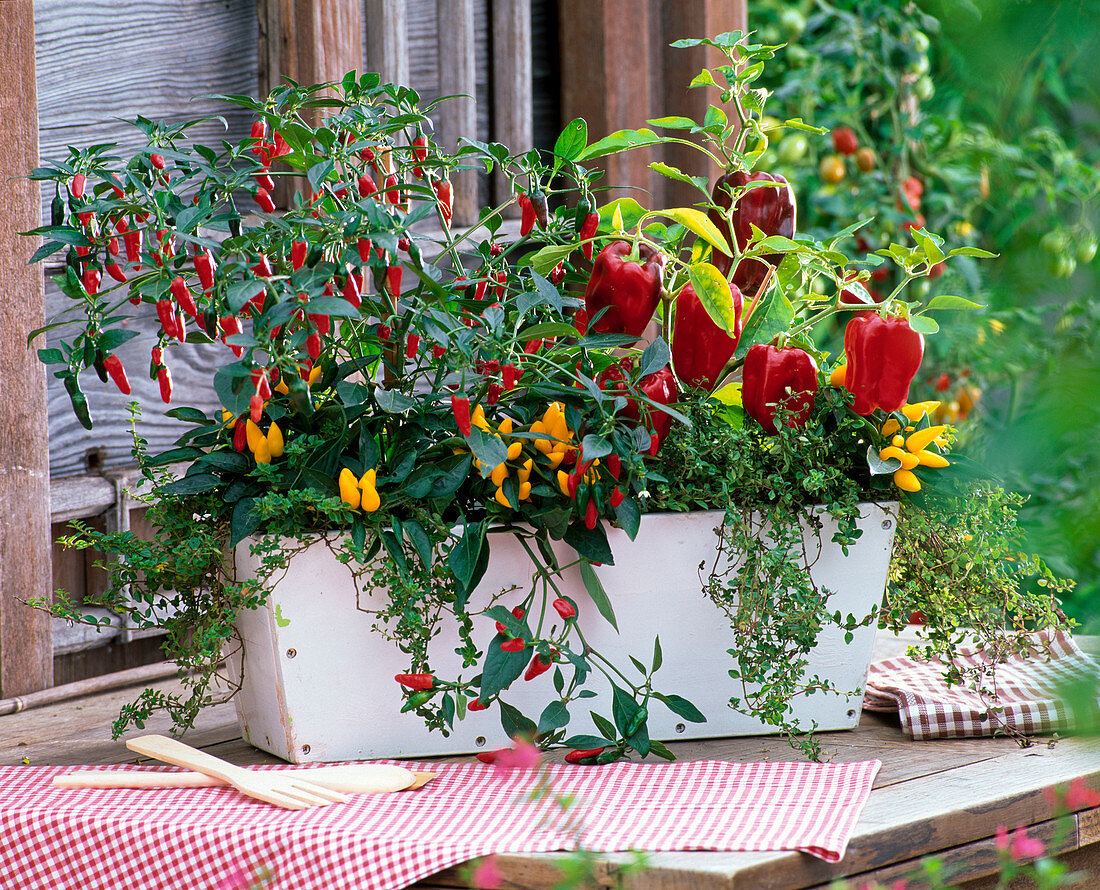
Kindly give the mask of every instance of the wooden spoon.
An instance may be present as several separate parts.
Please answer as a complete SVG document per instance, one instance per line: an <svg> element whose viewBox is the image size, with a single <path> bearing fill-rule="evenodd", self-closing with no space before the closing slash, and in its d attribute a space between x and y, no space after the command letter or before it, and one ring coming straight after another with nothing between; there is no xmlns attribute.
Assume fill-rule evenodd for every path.
<svg viewBox="0 0 1100 890"><path fill-rule="evenodd" d="M348 793L385 793L418 788L435 775L430 773L416 773L401 767L382 764L361 763L316 768L279 770L278 772L295 772L303 779L332 790ZM120 769L78 771L53 777L53 785L60 788L182 788L215 787L227 784L217 779L193 771L171 772Z"/></svg>

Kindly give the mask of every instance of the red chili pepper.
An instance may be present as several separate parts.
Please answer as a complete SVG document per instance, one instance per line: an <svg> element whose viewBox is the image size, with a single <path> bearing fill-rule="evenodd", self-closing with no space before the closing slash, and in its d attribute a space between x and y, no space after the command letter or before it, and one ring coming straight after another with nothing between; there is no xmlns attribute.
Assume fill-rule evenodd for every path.
<svg viewBox="0 0 1100 890"><path fill-rule="evenodd" d="M500 642L500 649L503 651L513 653L523 651L526 647L526 642L521 638L514 638Z"/></svg>
<svg viewBox="0 0 1100 890"><path fill-rule="evenodd" d="M271 156L273 158L277 158L285 155L291 153L292 149L279 132L276 130L273 134L274 140L274 147Z"/></svg>
<svg viewBox="0 0 1100 890"><path fill-rule="evenodd" d="M158 346L156 347L152 347L151 352L151 360L153 365L156 366L163 364L163 349Z"/></svg>
<svg viewBox="0 0 1100 890"><path fill-rule="evenodd" d="M331 330L331 318L326 314L316 314L310 313L308 317L313 326L317 329L318 334L323 337L328 335Z"/></svg>
<svg viewBox="0 0 1100 890"><path fill-rule="evenodd" d="M890 413L899 410L908 400L910 385L920 366L923 356L923 337L911 328L907 320L895 317L883 317L875 313L867 313L849 320L845 330L845 352L847 367L844 386L855 395L854 412L866 416L878 408Z"/></svg>
<svg viewBox="0 0 1100 890"><path fill-rule="evenodd" d="M525 614L525 609L521 606L516 606L511 609L512 615L518 620L522 619ZM495 625L497 632L502 635L506 634L508 631L507 627L502 622L496 621Z"/></svg>
<svg viewBox="0 0 1100 890"><path fill-rule="evenodd" d="M392 329L389 325L383 324L378 325L377 333L378 339L382 342L388 342L392 335Z"/></svg>
<svg viewBox="0 0 1100 890"><path fill-rule="evenodd" d="M490 765L494 764L501 754L509 750L508 748L487 752L480 752L476 754L476 758L481 762Z"/></svg>
<svg viewBox="0 0 1100 890"><path fill-rule="evenodd" d="M73 197L79 199L84 196L86 184L86 176L82 173L76 173L73 178L70 185L70 190Z"/></svg>
<svg viewBox="0 0 1100 890"><path fill-rule="evenodd" d="M401 296L401 291L403 271L403 266L399 265L392 265L387 267L386 276L387 286L392 297L396 299Z"/></svg>
<svg viewBox="0 0 1100 890"><path fill-rule="evenodd" d="M87 293L94 296L99 290L102 278L101 274L97 269L89 268L83 272L82 278L82 282Z"/></svg>
<svg viewBox="0 0 1100 890"><path fill-rule="evenodd" d="M623 333L635 337L640 336L651 319L660 300L661 280L666 258L646 244L640 244L638 258L641 262L629 258L632 248L630 242L618 240L606 246L596 257L585 294L585 308L591 320L602 310L607 309L592 328L599 333Z"/></svg>
<svg viewBox="0 0 1100 890"><path fill-rule="evenodd" d="M127 261L134 264L134 271L140 271L140 260L143 238L143 230L137 229L129 229L124 232L123 239L126 253Z"/></svg>
<svg viewBox="0 0 1100 890"><path fill-rule="evenodd" d="M254 174L254 178L258 186L269 191L275 190L275 181L270 175L268 168L264 167L258 173Z"/></svg>
<svg viewBox="0 0 1100 890"><path fill-rule="evenodd" d="M599 748L578 750L572 750L567 753L564 758L567 764L579 765L582 761L597 757L605 750L604 746Z"/></svg>
<svg viewBox="0 0 1100 890"><path fill-rule="evenodd" d="M945 392L950 387L951 381L951 376L945 372L940 374L936 381L934 388L936 392Z"/></svg>
<svg viewBox="0 0 1100 890"><path fill-rule="evenodd" d="M176 324L175 337L180 342L186 342L186 322L185 317L182 311L176 312Z"/></svg>
<svg viewBox="0 0 1100 890"><path fill-rule="evenodd" d="M319 358L321 350L321 337L316 332L312 332L307 336L306 341L307 353L314 362Z"/></svg>
<svg viewBox="0 0 1100 890"><path fill-rule="evenodd" d="M358 192L361 198L367 198L377 193L378 189L373 177L365 173L358 177L357 184Z"/></svg>
<svg viewBox="0 0 1100 890"><path fill-rule="evenodd" d="M619 487L614 488L610 497L609 502L612 508L617 508L625 499L625 495Z"/></svg>
<svg viewBox="0 0 1100 890"><path fill-rule="evenodd" d="M235 316L227 316L219 319L219 326L223 332L222 340L225 342L227 338L234 335L243 333L243 326L239 318ZM238 358L243 355L243 347L233 344L226 343Z"/></svg>
<svg viewBox="0 0 1100 890"><path fill-rule="evenodd" d="M406 339L406 348L405 350L406 358L413 359L418 352L421 338L419 334L410 334Z"/></svg>
<svg viewBox="0 0 1100 890"><path fill-rule="evenodd" d="M274 271L269 260L266 255L260 253L258 262L252 267L252 271L259 277L270 277L274 275Z"/></svg>
<svg viewBox="0 0 1100 890"><path fill-rule="evenodd" d="M399 251L407 253L410 249L411 245L411 240L407 237L403 237L398 239L397 245Z"/></svg>
<svg viewBox="0 0 1100 890"><path fill-rule="evenodd" d="M735 353L741 332L743 299L740 289L734 283L729 285L735 320L734 331L730 334L716 324L699 299L692 285L688 283L681 289L676 298L673 326L672 347L673 364L679 379L691 385L711 391L718 381L724 368Z"/></svg>
<svg viewBox="0 0 1100 890"><path fill-rule="evenodd" d="M395 680L400 684L414 690L421 691L432 689L435 683L435 677L430 673L419 673L417 674L401 674L395 675Z"/></svg>
<svg viewBox="0 0 1100 890"><path fill-rule="evenodd" d="M307 241L297 240L291 244L291 261L292 269L296 271L301 268L305 263L308 251L308 245Z"/></svg>
<svg viewBox="0 0 1100 890"><path fill-rule="evenodd" d="M175 337L177 329L175 309L171 301L167 299L159 299L156 304L156 309L162 328L167 335Z"/></svg>
<svg viewBox="0 0 1100 890"><path fill-rule="evenodd" d="M568 620L576 616L576 610L572 603L565 599L559 597L552 601L552 607L556 610L563 620Z"/></svg>
<svg viewBox="0 0 1100 890"><path fill-rule="evenodd" d="M591 212L586 216L579 232L579 236L582 241L582 250L586 259L591 261L593 256L594 243L593 239L597 232L600 219L599 213Z"/></svg>
<svg viewBox="0 0 1100 890"><path fill-rule="evenodd" d="M106 356L103 363L106 370L122 394L129 395L131 392L131 387L128 381L126 373L121 361L118 356L112 353Z"/></svg>
<svg viewBox="0 0 1100 890"><path fill-rule="evenodd" d="M149 157L151 165L158 170L164 170L166 166L165 158L161 155L153 152Z"/></svg>
<svg viewBox="0 0 1100 890"><path fill-rule="evenodd" d="M209 249L205 249L202 253L198 254L194 257L194 266L199 279L202 286L205 291L210 291L214 285L214 276L217 266Z"/></svg>
<svg viewBox="0 0 1100 890"><path fill-rule="evenodd" d="M445 348L441 345L437 344L433 344L432 348L432 352L433 358L437 360L443 356L446 352Z"/></svg>
<svg viewBox="0 0 1100 890"><path fill-rule="evenodd" d="M264 401L258 394L254 394L250 399L250 416L253 423L259 424L262 418Z"/></svg>
<svg viewBox="0 0 1100 890"><path fill-rule="evenodd" d="M233 441L233 447L238 452L243 452L247 446L247 425L243 419L239 419L235 422Z"/></svg>
<svg viewBox="0 0 1100 890"><path fill-rule="evenodd" d="M529 681L549 670L553 665L553 661L545 662L540 654L536 654L524 674L524 680Z"/></svg>
<svg viewBox="0 0 1100 890"><path fill-rule="evenodd" d="M494 278L496 282L495 295L497 299L502 299L505 292L508 276L506 271L503 270L496 272Z"/></svg>
<svg viewBox="0 0 1100 890"><path fill-rule="evenodd" d="M520 235L525 236L529 234L534 227L536 220L535 209L531 200L526 193L521 192L518 196L518 202L521 209L521 220Z"/></svg>
<svg viewBox="0 0 1100 890"><path fill-rule="evenodd" d="M341 290L342 295L354 308L359 308L362 302L360 289L357 281L354 275L349 274Z"/></svg>
<svg viewBox="0 0 1100 890"><path fill-rule="evenodd" d="M268 213L274 213L277 208L270 193L267 189L261 187L257 189L254 199L261 209Z"/></svg>
<svg viewBox="0 0 1100 890"><path fill-rule="evenodd" d="M370 260L370 254L373 246L371 239L359 238L357 242L357 247L361 262L366 265Z"/></svg>
<svg viewBox="0 0 1100 890"><path fill-rule="evenodd" d="M511 363L503 366L502 371L503 383L506 390L511 390L515 388L517 383L521 377L521 372L519 368Z"/></svg>
<svg viewBox="0 0 1100 890"><path fill-rule="evenodd" d="M157 371L157 378L159 386L161 398L168 405L171 401L173 386L170 369L166 366L161 366Z"/></svg>
<svg viewBox="0 0 1100 890"><path fill-rule="evenodd" d="M756 344L748 350L743 367L742 399L745 411L760 423L767 433L774 434L778 431L775 422L778 405L782 405L792 413L785 422L790 428L798 428L804 424L812 411L818 386L817 364L808 353L798 348L779 349L772 345Z"/></svg>
<svg viewBox="0 0 1100 890"><path fill-rule="evenodd" d="M451 398L451 406L459 431L465 438L471 434L472 426L470 412L470 404L468 398L452 395Z"/></svg>
<svg viewBox="0 0 1100 890"><path fill-rule="evenodd" d="M453 192L452 185L449 179L441 179L433 182L432 187L437 199L438 207L445 226L450 226L453 210Z"/></svg>
<svg viewBox="0 0 1100 890"><path fill-rule="evenodd" d="M488 709L488 705L483 703L478 699L475 698L468 702L467 707L467 711L483 711Z"/></svg>
<svg viewBox="0 0 1100 890"><path fill-rule="evenodd" d="M170 284L169 290L173 297L182 309L186 312L193 318L197 318L198 313L198 309L193 297L188 289L182 276L176 276Z"/></svg>
<svg viewBox="0 0 1100 890"><path fill-rule="evenodd" d="M783 176L760 172L749 174L739 170L719 177L712 194L712 202L724 210L731 206L732 198L726 187L735 189L743 187L750 182L764 181L778 183L778 187L763 186L751 189L739 199L732 213L733 230L738 250L744 250L752 235L752 224L769 236L774 235L793 237L796 219L796 205L793 191ZM783 255L778 254L740 261L732 279L744 295L755 295L767 273L765 262L775 266L781 261ZM731 237L730 225L724 213L712 207L708 212L710 218L728 242ZM712 263L725 275L732 266L733 258L715 250Z"/></svg>
<svg viewBox="0 0 1100 890"><path fill-rule="evenodd" d="M598 521L598 509L594 499L590 499L586 509L585 524L588 529L594 529Z"/></svg>
<svg viewBox="0 0 1100 890"><path fill-rule="evenodd" d="M396 174L389 174L385 180L385 185L386 193L385 198L387 203L394 205L401 203L401 194L399 188L399 182Z"/></svg>
<svg viewBox="0 0 1100 890"><path fill-rule="evenodd" d="M488 385L487 390L486 402L490 405L494 405L498 403L500 396L505 392L504 387L500 384L493 382Z"/></svg>
<svg viewBox="0 0 1100 890"><path fill-rule="evenodd" d="M268 377L268 372L262 368L253 368L250 374L251 381L258 395L264 400L270 399L272 394Z"/></svg>
<svg viewBox="0 0 1100 890"><path fill-rule="evenodd" d="M559 284L565 279L565 273L564 260L556 265L550 272L549 279L554 285Z"/></svg>
<svg viewBox="0 0 1100 890"><path fill-rule="evenodd" d="M112 278L121 283L125 283L127 279L126 275L116 263L107 262L104 267L107 272Z"/></svg>
<svg viewBox="0 0 1100 890"><path fill-rule="evenodd" d="M428 158L428 152L427 148L428 142L427 137L423 135L418 135L413 141L413 155L417 162L422 164Z"/></svg>

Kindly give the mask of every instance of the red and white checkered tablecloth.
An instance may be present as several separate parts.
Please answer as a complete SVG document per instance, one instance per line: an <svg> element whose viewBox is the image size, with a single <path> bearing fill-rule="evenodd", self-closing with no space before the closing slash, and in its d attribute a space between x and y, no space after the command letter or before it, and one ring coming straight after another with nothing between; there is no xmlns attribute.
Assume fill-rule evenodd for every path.
<svg viewBox="0 0 1100 890"><path fill-rule="evenodd" d="M257 802L227 788L152 790L54 789L50 779L75 767L0 767L0 886L5 890L193 890L215 888L237 873L256 874L264 865L276 873L273 890L399 889L448 867L492 853L586 849L604 852L630 850L802 851L831 862L841 859L881 763L877 760L845 764L688 762L669 764L623 763L589 767L561 765L546 766L556 794L574 794L581 803L582 832L578 839L549 800L534 803L524 800L534 781L531 771L500 772L483 764L401 763L410 769L433 771L438 777L417 792L354 796L349 803L290 812Z"/></svg>
<svg viewBox="0 0 1100 890"><path fill-rule="evenodd" d="M1096 678L1100 669L1095 659L1082 652L1067 632L1035 634L1032 656L1015 656L995 667L995 700L965 686L948 686L943 679L945 665L939 660L921 661L906 657L886 659L871 664L863 704L867 710L898 711L903 730L915 740L984 736L990 736L1006 727L1027 734L1049 733L1074 729L1074 718L1064 698L1067 686L1088 677ZM955 662L963 670L989 665L989 657L978 648L961 650ZM996 705L1001 709L991 714L990 709Z"/></svg>

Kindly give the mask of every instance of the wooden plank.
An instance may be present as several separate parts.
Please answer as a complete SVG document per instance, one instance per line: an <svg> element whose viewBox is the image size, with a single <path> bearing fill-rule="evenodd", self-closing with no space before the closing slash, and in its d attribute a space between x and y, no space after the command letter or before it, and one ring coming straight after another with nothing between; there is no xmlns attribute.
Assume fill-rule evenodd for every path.
<svg viewBox="0 0 1100 890"><path fill-rule="evenodd" d="M492 139L508 146L512 153L529 150L533 144L531 34L531 17L530 0L491 0L492 28ZM492 200L494 204L500 204L510 199L512 192L508 179L495 169L492 179ZM505 216L514 217L519 216L518 206L514 204L505 211Z"/></svg>
<svg viewBox="0 0 1100 890"><path fill-rule="evenodd" d="M47 392L44 368L27 347L27 334L43 323L43 277L40 268L26 265L40 239L22 237L17 233L38 227L41 219L38 186L24 177L38 164L38 131L34 3L29 2L0 4L0 170L5 170L5 210L0 216L0 289L8 297L0 303L0 517L0 690L0 697L19 695L47 687L52 683L51 622L49 616L23 604L30 597L48 597L51 590Z"/></svg>
<svg viewBox="0 0 1100 890"><path fill-rule="evenodd" d="M688 89L688 84L703 68L728 63L717 49L702 47L685 49L673 48L668 45L679 39L712 36L734 30L747 31L746 0L698 0L674 5L650 0L659 37L659 50L652 70L659 75L654 87L655 100L660 103L660 116L683 115L701 122L710 104L725 108L728 114L735 114L729 106L723 106L715 89ZM722 172L700 152L683 145L670 145L663 149L663 161L692 175L704 175L713 183ZM691 206L703 197L697 190L688 184L665 179L660 190L668 206Z"/></svg>
<svg viewBox="0 0 1100 890"><path fill-rule="evenodd" d="M221 114L229 129L219 120L210 120L192 129L193 139L214 144L223 137L234 141L248 134L251 119L248 112L202 96L214 94L254 94L256 83L256 0L158 0L154 3L121 3L117 0L36 0L35 11L42 158L65 158L66 146L118 142L122 155L145 145L144 137L125 121L140 115L153 119L186 120ZM52 191L43 195L43 207L47 213Z"/></svg>
<svg viewBox="0 0 1100 890"><path fill-rule="evenodd" d="M408 85L410 76L406 2L402 0L365 0L366 42L366 65L369 70L377 71L385 81Z"/></svg>
<svg viewBox="0 0 1100 890"><path fill-rule="evenodd" d="M475 59L474 0L437 0L438 44L438 81L440 94L462 96L443 103L439 108L438 140L445 151L455 151L460 137L477 139L477 88ZM478 210L478 182L476 169L451 175L454 192L453 221L454 226L466 226L476 221Z"/></svg>
<svg viewBox="0 0 1100 890"><path fill-rule="evenodd" d="M649 5L623 0L562 0L559 5L559 37L561 49L561 107L564 122L579 117L587 120L590 143L624 127L638 128L653 116L655 108L648 71L652 62L650 40L651 25ZM630 196L651 207L651 198L645 193L652 188L653 175L647 166L653 158L650 149L635 149L597 162L596 166L608 172L600 186L609 185L612 190L600 193L599 202ZM687 4L676 4L677 10Z"/></svg>

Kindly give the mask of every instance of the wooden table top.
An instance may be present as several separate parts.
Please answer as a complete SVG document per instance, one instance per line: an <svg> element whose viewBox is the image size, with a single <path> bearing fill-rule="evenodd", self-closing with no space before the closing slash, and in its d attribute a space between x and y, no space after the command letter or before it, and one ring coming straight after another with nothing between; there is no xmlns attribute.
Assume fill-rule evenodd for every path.
<svg viewBox="0 0 1100 890"><path fill-rule="evenodd" d="M642 890L689 888L693 890L789 890L825 887L841 875L888 882L912 873L920 857L934 853L952 868L958 882L992 874L997 859L993 837L998 826L1032 826L1028 833L1049 843L1057 830L1043 790L1081 777L1092 788L1100 790L1100 738L1064 738L1049 746L1044 739L1026 749L1007 739L973 739L912 742L902 734L896 716L865 713L857 730L820 734L824 749L834 763L880 758L883 765L843 862L832 865L802 853L668 852L649 854L649 869L630 877L628 886ZM122 705L136 697L132 687L0 717L0 764L74 765L142 762L110 736L110 725ZM231 703L206 710L185 741L240 764L276 763L276 759L247 745L241 738ZM795 761L803 758L778 737L752 737L670 743L679 759L721 759L733 761ZM507 854L497 857L508 887L549 888L560 878L556 863L564 854ZM1060 849L1069 852L1100 843L1099 808L1076 813ZM616 886L616 867L629 858L624 854L604 855L598 876L601 886ZM458 869L450 869L417 886L422 888L464 886ZM169 721L160 715L134 734L168 731ZM167 691L176 685L169 680L155 685ZM1098 861L1100 845L1085 853ZM891 654L881 645L877 654Z"/></svg>

